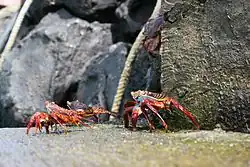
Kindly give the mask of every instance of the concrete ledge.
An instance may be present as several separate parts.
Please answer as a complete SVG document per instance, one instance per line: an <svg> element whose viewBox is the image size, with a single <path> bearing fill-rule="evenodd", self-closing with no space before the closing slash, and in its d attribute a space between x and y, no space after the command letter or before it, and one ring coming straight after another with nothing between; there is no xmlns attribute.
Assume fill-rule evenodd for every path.
<svg viewBox="0 0 250 167"><path fill-rule="evenodd" d="M31 134L27 136L24 128L4 128L0 129L0 160L0 167L12 167L16 166L21 167L42 166L84 166L93 167L100 166L104 167L121 166L134 166L138 167L155 166L182 166L207 166L211 167L216 166L234 167L239 166L250 166L250 134L228 133L221 131L204 131L169 133L158 131L151 133L147 131L142 131L132 132L124 128L120 125L96 125L91 129L83 127L79 128L73 127L67 135L63 133L59 134L53 133L48 135L44 132L34 136L34 129L31 130Z"/></svg>

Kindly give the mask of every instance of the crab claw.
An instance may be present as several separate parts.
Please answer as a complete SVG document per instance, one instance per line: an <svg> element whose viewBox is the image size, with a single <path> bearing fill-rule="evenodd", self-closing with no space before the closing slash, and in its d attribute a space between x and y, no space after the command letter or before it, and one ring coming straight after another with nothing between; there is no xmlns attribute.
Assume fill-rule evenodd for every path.
<svg viewBox="0 0 250 167"><path fill-rule="evenodd" d="M137 121L139 116L143 113L141 109L138 105L137 105L133 107L132 112L132 127L133 131L136 131L136 127Z"/></svg>
<svg viewBox="0 0 250 167"><path fill-rule="evenodd" d="M174 107L184 113L192 122L197 128L198 129L200 129L200 126L197 122L195 118L191 112L190 112L185 108L179 104L176 100L172 99L170 100L172 101L170 101Z"/></svg>
<svg viewBox="0 0 250 167"><path fill-rule="evenodd" d="M44 122L45 122L45 123L49 121L49 115L47 113L43 112L35 112L35 114L33 114L27 126L26 134L28 134L31 127L33 127L35 125L36 130L35 132L36 134L38 129L40 132L42 128L42 124L40 123ZM47 128L46 131L48 134Z"/></svg>
<svg viewBox="0 0 250 167"><path fill-rule="evenodd" d="M33 127L35 123L35 126L37 128L39 128L39 124L37 124L38 117L40 114L40 112L37 112L33 115L32 116L27 126L26 134L28 134L31 127Z"/></svg>

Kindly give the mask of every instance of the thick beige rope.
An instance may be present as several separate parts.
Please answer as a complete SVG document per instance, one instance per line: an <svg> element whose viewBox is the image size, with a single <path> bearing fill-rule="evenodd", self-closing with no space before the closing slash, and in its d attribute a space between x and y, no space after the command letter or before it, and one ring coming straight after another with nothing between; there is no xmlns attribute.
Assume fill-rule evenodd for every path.
<svg viewBox="0 0 250 167"><path fill-rule="evenodd" d="M114 99L111 112L117 113L119 112L120 106L125 90L126 86L130 76L132 67L132 64L136 57L138 53L141 48L142 44L142 42L145 37L143 34L144 30L144 27L143 27L136 39L129 53L125 63L125 66L121 75L118 86L116 94L114 98ZM150 18L154 18L155 17L160 13L161 5L161 0L157 0L155 7L152 14L151 14Z"/></svg>
<svg viewBox="0 0 250 167"><path fill-rule="evenodd" d="M17 35L19 31L24 18L26 13L28 10L33 1L34 0L25 0L25 1L18 15L14 25L10 34L9 38L3 51L0 58L0 71L2 71L3 62L6 56L8 56L9 53L15 42Z"/></svg>

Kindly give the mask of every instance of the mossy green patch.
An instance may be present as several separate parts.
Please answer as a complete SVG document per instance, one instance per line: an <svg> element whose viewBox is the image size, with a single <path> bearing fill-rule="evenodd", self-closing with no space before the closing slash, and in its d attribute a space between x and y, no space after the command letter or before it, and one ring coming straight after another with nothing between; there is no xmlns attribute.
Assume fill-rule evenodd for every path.
<svg viewBox="0 0 250 167"><path fill-rule="evenodd" d="M203 166L207 167L216 166L222 166L231 167L244 166L250 163L250 136L246 136L239 134L232 134L213 132L206 132L176 133L169 133L165 134L156 132L156 133L166 137L166 141L155 143L148 142L144 142L141 144L133 145L129 145L125 144L120 147L120 151L124 153L121 155L127 155L123 152L129 152L126 157L133 165L138 166L154 166L153 164L160 166Z"/></svg>

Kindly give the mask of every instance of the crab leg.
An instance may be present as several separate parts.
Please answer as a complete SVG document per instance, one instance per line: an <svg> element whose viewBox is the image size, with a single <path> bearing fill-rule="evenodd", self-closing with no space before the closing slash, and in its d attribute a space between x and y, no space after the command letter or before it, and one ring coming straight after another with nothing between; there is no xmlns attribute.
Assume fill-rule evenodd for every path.
<svg viewBox="0 0 250 167"><path fill-rule="evenodd" d="M80 118L83 120L91 123L95 123L95 121L87 119L88 118ZM95 117L95 114L94 117L95 119L99 119Z"/></svg>
<svg viewBox="0 0 250 167"><path fill-rule="evenodd" d="M132 123L133 129L136 129L136 123L140 114L143 113L144 116L148 123L150 128L150 132L152 132L152 129L156 129L155 128L152 123L152 122L149 118L147 114L149 114L144 110L146 109L143 109L137 105L138 106L134 106L136 105L136 102L134 101L129 101L123 106L125 106L124 117L124 122L125 128L128 128L129 126L129 112L133 111L132 112ZM140 110L139 112L134 110Z"/></svg>
<svg viewBox="0 0 250 167"><path fill-rule="evenodd" d="M74 121L73 122L78 126L78 123L82 124L84 126L91 128L92 127L85 123L80 120L79 118L73 116L73 119ZM77 123L77 122L79 122Z"/></svg>
<svg viewBox="0 0 250 167"><path fill-rule="evenodd" d="M176 101L172 99L171 98L171 102L174 107L184 113L192 122L197 128L198 129L200 129L200 125L196 122L195 118L192 114L192 113L187 110L187 109L182 106Z"/></svg>
<svg viewBox="0 0 250 167"><path fill-rule="evenodd" d="M153 132L151 131L155 129L155 128L152 122L149 118L147 114L149 114L144 110L146 109L142 109L144 115L146 120L147 120L148 123L150 128L150 132Z"/></svg>
<svg viewBox="0 0 250 167"><path fill-rule="evenodd" d="M123 114L124 120L124 124L125 128L129 128L129 118L130 120L129 112L133 110L134 106L129 106L131 107L126 107L124 111L124 116Z"/></svg>
<svg viewBox="0 0 250 167"><path fill-rule="evenodd" d="M139 116L142 112L140 114L141 108L139 106L135 106L132 111L132 127L134 132L136 129L136 124Z"/></svg>
<svg viewBox="0 0 250 167"><path fill-rule="evenodd" d="M58 119L56 114L52 112L51 115L52 118L55 119L58 124L62 127L63 127L65 133L67 133L67 129Z"/></svg>
<svg viewBox="0 0 250 167"><path fill-rule="evenodd" d="M132 112L133 112L133 108L135 107L136 103L136 101L127 101L124 105L124 109L125 107L123 116L124 118L124 124L125 128L129 128L129 122L130 118L129 113Z"/></svg>
<svg viewBox="0 0 250 167"><path fill-rule="evenodd" d="M96 115L93 116L97 121L98 124L99 122L100 121L98 116Z"/></svg>
<svg viewBox="0 0 250 167"><path fill-rule="evenodd" d="M38 113L37 111L30 119L30 120L27 126L26 134L28 134L30 129L32 126L35 120L36 123L36 119L35 118Z"/></svg>
<svg viewBox="0 0 250 167"><path fill-rule="evenodd" d="M168 127L166 123L162 118L156 109L151 105L150 106L150 102L146 100L144 100L143 104L144 104L155 114L156 114L161 121L163 126L164 126L165 129L169 128Z"/></svg>
<svg viewBox="0 0 250 167"><path fill-rule="evenodd" d="M38 130L41 132L42 126L38 118L36 118L36 123L35 128L36 126L35 133L36 135Z"/></svg>
<svg viewBox="0 0 250 167"><path fill-rule="evenodd" d="M49 125L47 125L46 127L45 125L46 133L49 134Z"/></svg>
<svg viewBox="0 0 250 167"><path fill-rule="evenodd" d="M150 128L150 132L152 132L152 129L156 129L155 128L152 122L149 118L147 114L149 114L145 111L145 107L144 109L141 107L137 105L137 106L134 107L132 113L132 126L133 130L136 130L136 124L139 116L142 114L144 115L146 120L147 120L148 123Z"/></svg>

